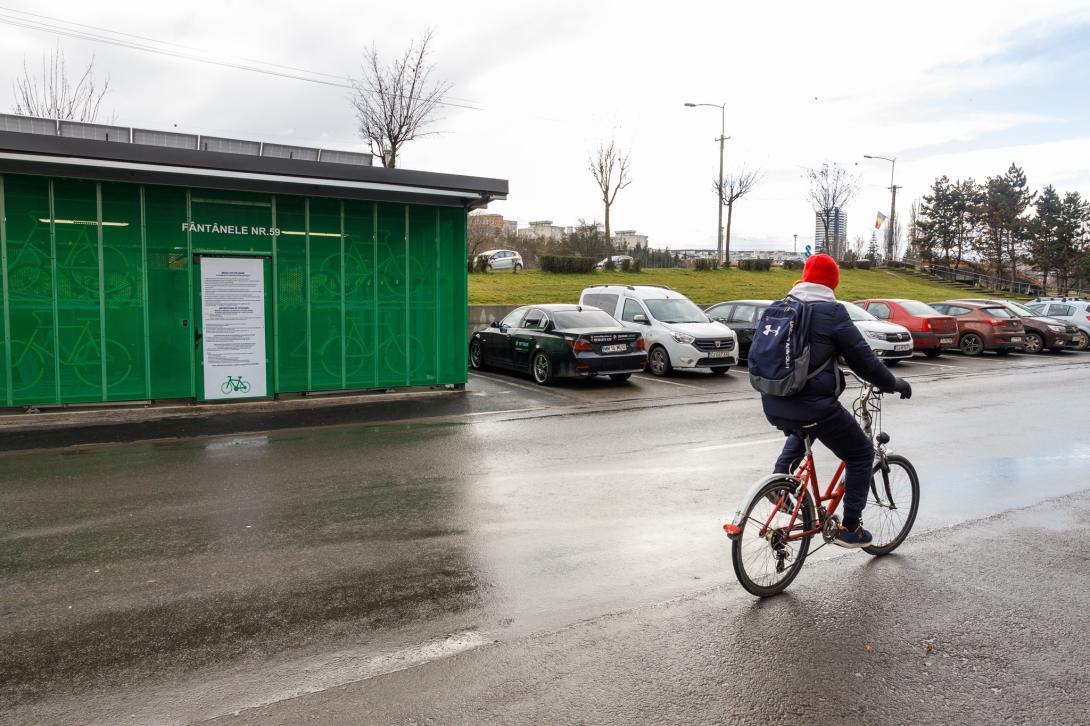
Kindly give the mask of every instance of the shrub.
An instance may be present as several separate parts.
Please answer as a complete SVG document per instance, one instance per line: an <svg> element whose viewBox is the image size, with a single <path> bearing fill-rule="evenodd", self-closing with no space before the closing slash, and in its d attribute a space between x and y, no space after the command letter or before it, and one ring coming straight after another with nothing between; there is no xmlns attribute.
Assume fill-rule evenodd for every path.
<svg viewBox="0 0 1090 726"><path fill-rule="evenodd" d="M606 259L603 265L603 269L607 271L614 271L617 269L616 262L610 254Z"/></svg>
<svg viewBox="0 0 1090 726"><path fill-rule="evenodd" d="M640 273L642 270L642 261L638 258L634 258L631 264L631 272L636 273Z"/></svg>
<svg viewBox="0 0 1090 726"><path fill-rule="evenodd" d="M620 263L620 268L622 272L630 272L631 270L633 260L627 259L622 259Z"/></svg>
<svg viewBox="0 0 1090 726"><path fill-rule="evenodd" d="M697 271L711 271L719 269L719 260L716 258L696 258L693 263L693 269Z"/></svg>
<svg viewBox="0 0 1090 726"><path fill-rule="evenodd" d="M474 267L475 265L475 271L479 273L484 273L489 271L489 261L487 257L482 256L478 256L475 260Z"/></svg>
<svg viewBox="0 0 1090 726"><path fill-rule="evenodd" d="M872 269L874 265L871 260L863 259L865 260L859 260L855 263L855 267L859 269Z"/></svg>
<svg viewBox="0 0 1090 726"><path fill-rule="evenodd" d="M844 260L839 263L839 267L842 269L852 269L856 267L856 262L851 260Z"/></svg>
<svg viewBox="0 0 1090 726"><path fill-rule="evenodd" d="M544 255L539 258L542 271L560 274L586 274L594 271L597 259L588 257Z"/></svg>
<svg viewBox="0 0 1090 726"><path fill-rule="evenodd" d="M796 259L788 259L783 261L782 265L783 269L792 270L797 270L802 269L803 263Z"/></svg>
<svg viewBox="0 0 1090 726"><path fill-rule="evenodd" d="M772 261L768 259L743 259L738 262L738 269L750 271L770 271Z"/></svg>

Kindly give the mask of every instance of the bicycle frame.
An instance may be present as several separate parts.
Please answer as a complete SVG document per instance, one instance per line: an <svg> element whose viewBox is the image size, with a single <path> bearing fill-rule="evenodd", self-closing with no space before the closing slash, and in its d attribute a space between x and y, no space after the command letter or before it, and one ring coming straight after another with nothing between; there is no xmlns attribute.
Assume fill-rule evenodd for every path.
<svg viewBox="0 0 1090 726"><path fill-rule="evenodd" d="M834 512L839 506L845 492L843 478L845 466L844 462L840 461L833 477L829 482L824 493L821 492L809 438L803 437L806 448L806 456L794 475L801 483L788 525L780 529L784 532L784 541L792 541L816 535L822 531L827 512ZM818 508L819 517L815 527L807 530L800 529L804 526L797 522L807 488L811 489L815 506ZM758 536L765 537L776 514L782 512L786 503L786 493L779 500L760 530Z"/></svg>

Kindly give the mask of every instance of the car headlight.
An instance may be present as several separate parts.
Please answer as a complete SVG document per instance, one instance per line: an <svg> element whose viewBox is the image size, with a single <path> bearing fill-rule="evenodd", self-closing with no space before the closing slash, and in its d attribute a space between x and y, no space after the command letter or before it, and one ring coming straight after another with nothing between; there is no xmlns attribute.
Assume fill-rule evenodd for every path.
<svg viewBox="0 0 1090 726"><path fill-rule="evenodd" d="M871 338L876 340L885 341L887 340L885 333L881 332L870 331L866 331L866 335Z"/></svg>
<svg viewBox="0 0 1090 726"><path fill-rule="evenodd" d="M1049 329L1056 332L1061 332L1061 333L1066 331L1066 327L1061 325L1048 325Z"/></svg>
<svg viewBox="0 0 1090 726"><path fill-rule="evenodd" d="M690 344L694 342L695 338L694 336L682 333L676 332L672 332L671 334L674 340L679 343L684 344Z"/></svg>

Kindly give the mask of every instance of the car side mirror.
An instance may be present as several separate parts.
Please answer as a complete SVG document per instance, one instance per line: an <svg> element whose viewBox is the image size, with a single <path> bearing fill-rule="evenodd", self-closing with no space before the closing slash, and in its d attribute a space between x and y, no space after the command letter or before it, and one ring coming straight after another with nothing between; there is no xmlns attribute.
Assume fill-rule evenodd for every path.
<svg viewBox="0 0 1090 726"><path fill-rule="evenodd" d="M651 324L646 315L642 314L635 314L633 317L633 322L646 325Z"/></svg>

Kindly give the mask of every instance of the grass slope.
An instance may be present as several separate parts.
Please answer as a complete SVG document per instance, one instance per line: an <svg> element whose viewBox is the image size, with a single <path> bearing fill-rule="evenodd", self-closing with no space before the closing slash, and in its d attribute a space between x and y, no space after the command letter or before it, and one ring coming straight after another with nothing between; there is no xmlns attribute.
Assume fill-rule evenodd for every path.
<svg viewBox="0 0 1090 726"><path fill-rule="evenodd" d="M575 303L584 287L593 284L649 284L666 285L686 295L696 303L706 305L733 299L777 299L783 297L802 271L776 269L766 272L741 271L736 269L700 272L689 269L656 269L634 274L601 271L583 275L566 275L545 273L533 270L518 273L498 272L469 275L469 303L473 305L514 305L540 303ZM928 281L909 274L883 270L842 270L837 297L848 301L870 297L898 297L931 301L944 300L967 295L956 288Z"/></svg>

